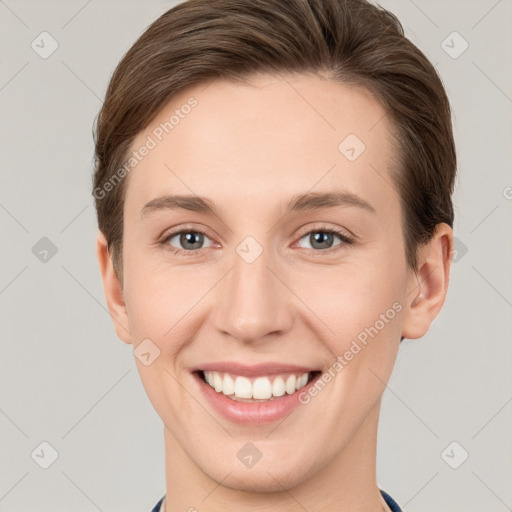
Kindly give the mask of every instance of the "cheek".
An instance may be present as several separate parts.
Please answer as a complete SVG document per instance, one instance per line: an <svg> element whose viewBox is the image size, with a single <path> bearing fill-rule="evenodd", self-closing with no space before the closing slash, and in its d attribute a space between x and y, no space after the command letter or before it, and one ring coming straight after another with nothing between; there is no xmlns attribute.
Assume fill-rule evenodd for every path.
<svg viewBox="0 0 512 512"><path fill-rule="evenodd" d="M193 339L198 327L205 321L201 316L200 299L210 288L204 275L190 270L185 272L182 268L169 266L165 269L158 266L151 266L143 257L138 260L133 254L131 260L125 264L127 280L125 290L125 298L132 341L136 345L147 338L158 347L159 356L148 367L136 360L141 381L152 404L162 417L169 413L174 415L172 421L178 424L180 420L178 411L186 405L181 402L183 396L175 379L182 378L181 352ZM167 400L170 394L173 398L172 403Z"/></svg>
<svg viewBox="0 0 512 512"><path fill-rule="evenodd" d="M353 371L363 366L382 370L385 375L391 371L400 339L401 325L404 297L403 291L407 276L404 267L404 262L399 259L381 257L372 262L367 261L348 266L343 265L326 273L319 269L307 275L307 279L297 280L294 288L300 296L306 298L307 307L316 314L317 331L325 334L323 341L328 347L333 357L343 356ZM323 287L317 284L324 282Z"/></svg>
<svg viewBox="0 0 512 512"><path fill-rule="evenodd" d="M335 334L344 337L348 335L354 335L373 324L397 301L401 302L405 276L400 266L371 264L365 265L361 264L348 267L342 265L327 274L322 274L321 269L307 274L307 278L296 282L301 291L301 296L307 299L307 303L331 327ZM391 320L396 316L391 312Z"/></svg>
<svg viewBox="0 0 512 512"><path fill-rule="evenodd" d="M211 270L197 266L175 266L158 264L154 265L142 256L132 255L131 259L125 263L127 279L125 289L125 298L130 326L130 330L135 343L140 339L148 338L155 342L162 351L173 351L177 350L176 343L186 343L187 334L190 330L190 320L196 322L201 310L201 299L213 287L216 277Z"/></svg>
<svg viewBox="0 0 512 512"><path fill-rule="evenodd" d="M325 295L310 307L319 312L319 316L325 324L329 326L329 334L324 337L323 342L329 349L332 359L331 372L334 376L332 396L336 396L337 409L339 418L356 428L376 404L382 395L393 368L399 346L403 306L399 290L400 273L394 274L388 273L385 280L379 278L383 273L369 270L363 275L346 275L332 280L329 286L330 293Z"/></svg>

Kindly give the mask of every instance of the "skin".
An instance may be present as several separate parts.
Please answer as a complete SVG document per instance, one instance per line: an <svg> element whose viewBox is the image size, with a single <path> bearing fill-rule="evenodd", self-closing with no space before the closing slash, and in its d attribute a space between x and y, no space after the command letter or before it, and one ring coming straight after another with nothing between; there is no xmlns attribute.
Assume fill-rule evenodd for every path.
<svg viewBox="0 0 512 512"><path fill-rule="evenodd" d="M424 335L444 304L449 280L453 234L449 226L441 223L431 241L419 249L419 271L414 272L406 265L399 196L388 174L393 162L391 127L382 107L365 89L349 87L317 75L257 75L246 85L218 80L181 91L133 143L137 149L152 131L193 95L199 103L129 174L124 209L124 234L122 281L114 272L103 234L98 233L97 252L107 301L119 339L135 347L149 337L161 353L148 367L135 359L145 391L163 422L166 453L166 512L185 511L194 506L199 512L251 511L388 511L376 484L376 436L381 398L395 361L401 335L412 340ZM403 307L309 404L297 407L284 421L258 426L241 426L225 420L206 402L189 370L200 363L227 360L255 363L279 361L327 370L366 327L372 326L396 301ZM330 192L343 189L358 195L373 206L375 213L347 205L284 214L284 205L293 195L309 192ZM145 203L164 194L191 194L209 198L219 211L219 216L179 209L163 209L140 216ZM171 248L187 250L178 237L161 244L164 235L181 229L200 228L208 233L196 255L174 255ZM334 235L329 249L318 248L311 236L322 226L354 235L354 244L346 244ZM366 150L351 163L337 147L351 132L364 142ZM250 265L236 253L236 247L250 235L264 248L262 254ZM243 466L236 453L250 440L263 455L251 469Z"/></svg>

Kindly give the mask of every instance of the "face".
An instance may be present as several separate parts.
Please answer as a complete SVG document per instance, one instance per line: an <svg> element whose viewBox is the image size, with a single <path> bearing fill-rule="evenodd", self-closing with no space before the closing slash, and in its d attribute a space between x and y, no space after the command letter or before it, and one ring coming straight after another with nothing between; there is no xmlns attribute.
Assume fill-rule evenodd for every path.
<svg viewBox="0 0 512 512"><path fill-rule="evenodd" d="M136 359L144 388L166 428L166 439L182 463L220 482L230 473L229 486L246 490L275 490L277 480L295 486L335 462L367 425L376 419L380 398L393 366L401 334L405 334L407 304L411 304L416 277L406 265L399 196L388 174L393 163L390 126L382 108L365 89L353 88L316 76L287 74L283 77L257 76L247 86L219 80L188 89L172 100L132 145L132 151L146 144L151 150L129 173L124 210L122 306L117 315L118 333L125 342L145 348L146 360ZM279 395L282 390L278 375L291 387L290 375L309 372L309 382L298 390L288 389L281 397L255 404L229 398L205 384L197 370L216 370L228 394L230 383L223 379L228 372L241 395L248 381L266 394L269 385ZM251 468L243 462L244 456L260 453L262 458ZM172 130L162 128L174 114ZM210 373L214 387L219 379ZM190 196L187 201L171 196Z"/></svg>

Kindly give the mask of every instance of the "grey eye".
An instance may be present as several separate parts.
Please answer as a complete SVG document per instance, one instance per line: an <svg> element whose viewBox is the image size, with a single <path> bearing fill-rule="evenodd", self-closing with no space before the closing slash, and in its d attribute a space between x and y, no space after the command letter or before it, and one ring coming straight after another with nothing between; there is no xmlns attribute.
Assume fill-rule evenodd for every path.
<svg viewBox="0 0 512 512"><path fill-rule="evenodd" d="M192 230L184 230L186 231L181 231L173 235L170 235L167 241L170 245L179 249L190 251L200 249L202 248L206 238L208 240L210 239L204 234L200 232ZM174 239L178 239L178 247L174 246L172 242Z"/></svg>
<svg viewBox="0 0 512 512"><path fill-rule="evenodd" d="M316 230L308 233L300 239L302 240L306 239L309 244L309 247L304 247L310 249L315 249L324 250L333 247L333 241L335 237L339 238L341 241L341 237L335 233L328 231L320 230Z"/></svg>

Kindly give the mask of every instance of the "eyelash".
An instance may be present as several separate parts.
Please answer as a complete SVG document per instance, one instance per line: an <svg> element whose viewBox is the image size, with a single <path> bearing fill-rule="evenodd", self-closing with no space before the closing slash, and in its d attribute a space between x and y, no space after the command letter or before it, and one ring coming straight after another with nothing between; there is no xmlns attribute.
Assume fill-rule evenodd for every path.
<svg viewBox="0 0 512 512"><path fill-rule="evenodd" d="M313 233L322 232L338 236L342 243L330 248L322 250L310 249L305 249L309 253L316 253L331 254L341 249L346 245L350 245L354 243L354 239L345 233L335 229L324 226L319 227L305 232L298 237L298 242L307 235ZM178 249L170 245L169 242L174 236L184 233L198 233L210 238L206 232L199 228L183 228L167 235L160 243L174 254L188 256L193 256L203 249L203 248L191 250Z"/></svg>

